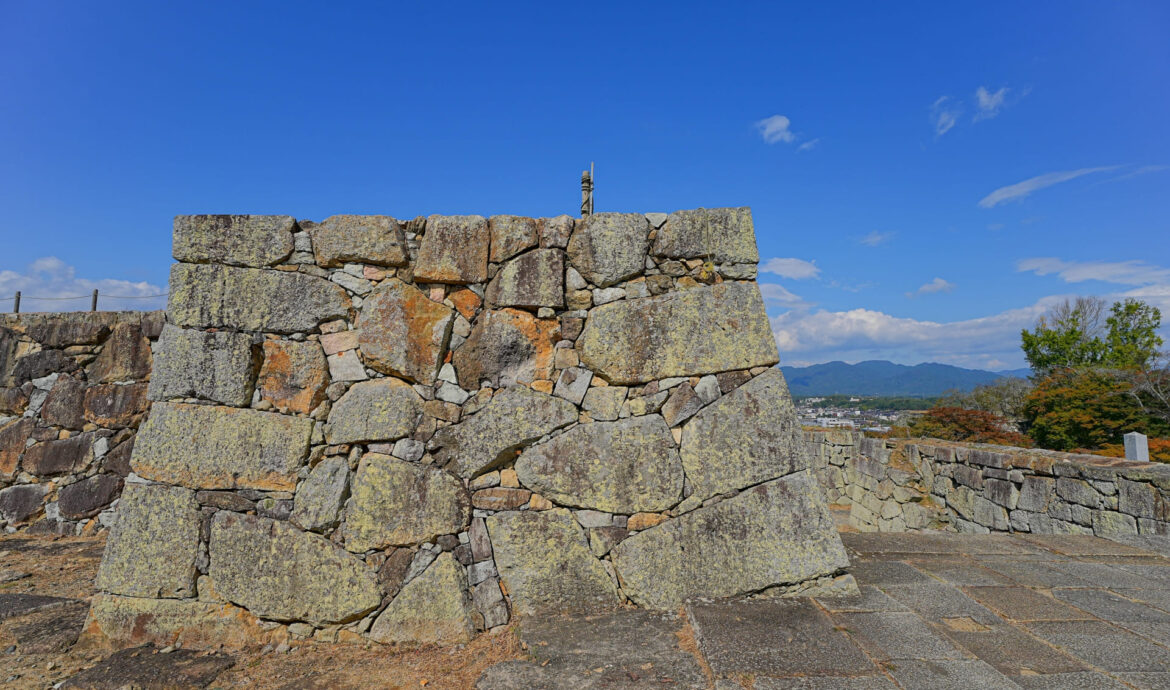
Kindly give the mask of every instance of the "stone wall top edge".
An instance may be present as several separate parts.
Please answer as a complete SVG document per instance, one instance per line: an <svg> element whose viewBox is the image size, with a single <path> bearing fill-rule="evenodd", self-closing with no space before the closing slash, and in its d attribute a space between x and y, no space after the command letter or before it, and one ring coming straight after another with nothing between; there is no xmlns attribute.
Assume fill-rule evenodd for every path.
<svg viewBox="0 0 1170 690"><path fill-rule="evenodd" d="M92 322L113 323L134 322L157 315L165 315L165 309L157 310L76 311L58 312L34 312L6 313L0 314L0 327L18 328L36 323L51 321L61 322L65 321L87 323Z"/></svg>

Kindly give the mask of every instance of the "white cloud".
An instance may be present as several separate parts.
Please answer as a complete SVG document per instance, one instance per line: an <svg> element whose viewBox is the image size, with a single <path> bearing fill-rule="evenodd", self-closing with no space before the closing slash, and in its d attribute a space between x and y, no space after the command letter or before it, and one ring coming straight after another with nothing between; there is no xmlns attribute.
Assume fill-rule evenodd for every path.
<svg viewBox="0 0 1170 690"><path fill-rule="evenodd" d="M948 96L942 96L931 105L931 118L935 131L936 137L941 137L956 125L959 117L962 113L962 104L952 99Z"/></svg>
<svg viewBox="0 0 1170 690"><path fill-rule="evenodd" d="M820 269L813 262L795 258L769 258L760 265L759 271L776 275L786 278L798 280L819 277Z"/></svg>
<svg viewBox="0 0 1170 690"><path fill-rule="evenodd" d="M766 305L779 306L791 309L802 310L810 308L812 304L780 285L773 283L762 283L758 283L761 293Z"/></svg>
<svg viewBox="0 0 1170 690"><path fill-rule="evenodd" d="M1064 282L1073 283L1094 280L1125 285L1140 285L1165 284L1170 287L1170 269L1165 268L1138 260L1116 262L1098 261L1066 261L1051 257L1036 257L1018 261L1016 267L1019 272L1031 272L1041 276L1058 275Z"/></svg>
<svg viewBox="0 0 1170 690"><path fill-rule="evenodd" d="M1102 167L1085 168L1074 170L1048 173L1031 178L1018 183L999 188L995 190L979 201L978 206L982 208L992 208L999 204L1010 201L1023 199L1036 191L1089 174L1114 170L1120 166L1104 166Z"/></svg>
<svg viewBox="0 0 1170 690"><path fill-rule="evenodd" d="M860 243L871 247L880 245L890 241L895 236L895 232L885 232L873 231L859 239Z"/></svg>
<svg viewBox="0 0 1170 690"><path fill-rule="evenodd" d="M807 151L813 149L819 142L821 138L817 138L805 142L799 145L797 151Z"/></svg>
<svg viewBox="0 0 1170 690"><path fill-rule="evenodd" d="M949 292L953 290L956 285L936 276L933 280L920 286L917 290L906 293L906 296L912 298L918 296L943 292Z"/></svg>
<svg viewBox="0 0 1170 690"><path fill-rule="evenodd" d="M994 92L990 92L986 87L981 86L976 89L976 102L978 109L973 121L992 118L995 117L1003 106L1009 89L1007 87L1003 87Z"/></svg>
<svg viewBox="0 0 1170 690"><path fill-rule="evenodd" d="M774 115L757 122L755 124L765 142L769 144L774 144L780 142L790 143L795 141L796 135L789 129L790 121L788 117L781 115Z"/></svg>
<svg viewBox="0 0 1170 690"><path fill-rule="evenodd" d="M166 297L140 298L149 295L161 295L167 289L150 283L111 279L90 279L77 277L75 268L55 257L42 257L32 262L23 273L10 270L0 270L0 311L11 311L15 291L22 291L21 312L86 310L90 308L92 290L99 289L99 310L141 310L165 308ZM65 297L77 297L81 299L59 299ZM126 296L138 299L119 299Z"/></svg>

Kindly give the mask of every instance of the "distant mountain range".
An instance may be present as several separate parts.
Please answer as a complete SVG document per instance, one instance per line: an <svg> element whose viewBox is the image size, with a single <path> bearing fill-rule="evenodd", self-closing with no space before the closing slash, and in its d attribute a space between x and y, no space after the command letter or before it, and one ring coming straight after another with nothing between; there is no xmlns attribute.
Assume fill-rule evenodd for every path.
<svg viewBox="0 0 1170 690"><path fill-rule="evenodd" d="M853 364L837 361L805 367L781 367L793 396L811 396L841 394L860 395L934 397L953 389L968 391L980 385L987 384L1004 377L1026 377L1032 374L1028 368L997 372L968 369L937 363L924 363L912 366L898 364L881 360L872 360Z"/></svg>

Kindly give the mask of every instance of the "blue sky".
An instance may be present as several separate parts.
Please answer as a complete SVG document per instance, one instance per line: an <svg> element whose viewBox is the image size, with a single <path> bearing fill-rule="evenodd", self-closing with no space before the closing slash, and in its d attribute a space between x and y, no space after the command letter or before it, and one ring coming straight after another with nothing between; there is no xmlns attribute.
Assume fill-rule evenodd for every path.
<svg viewBox="0 0 1170 690"><path fill-rule="evenodd" d="M165 290L172 215L197 212L285 213L316 220L335 213L386 213L403 219L430 213L555 215L576 210L580 170L597 161L597 210L640 211L751 205L766 271L760 275L785 363L881 358L908 363L935 361L989 368L1021 367L1017 332L1062 295L1142 296L1170 312L1170 5L1164 2L806 3L632 4L297 3L0 2L0 294L153 294ZM83 303L25 301L24 310L82 307Z"/></svg>

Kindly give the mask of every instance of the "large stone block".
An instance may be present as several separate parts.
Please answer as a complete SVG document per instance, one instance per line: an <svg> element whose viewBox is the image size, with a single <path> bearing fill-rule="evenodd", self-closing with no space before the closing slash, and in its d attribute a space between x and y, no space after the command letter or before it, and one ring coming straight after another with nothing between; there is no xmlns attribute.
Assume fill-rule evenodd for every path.
<svg viewBox="0 0 1170 690"><path fill-rule="evenodd" d="M209 574L221 596L261 617L285 621L305 621L319 625L356 620L380 605L381 593L375 571L340 547L317 535L299 530L285 522L224 511L215 514L211 529Z"/></svg>
<svg viewBox="0 0 1170 690"><path fill-rule="evenodd" d="M346 549L358 553L387 546L406 546L428 541L440 535L457 533L467 526L470 515L470 498L462 483L455 476L436 468L398 460L388 456L371 453L364 456L352 484L352 495L346 509Z"/></svg>
<svg viewBox="0 0 1170 690"><path fill-rule="evenodd" d="M358 263L387 266L402 266L407 263L408 257L403 229L397 220L389 216L335 215L309 227L316 263L322 266L336 267L349 263Z"/></svg>
<svg viewBox="0 0 1170 690"><path fill-rule="evenodd" d="M241 608L228 604L192 600L154 599L105 595L98 594L92 598L89 617L82 638L88 644L128 647L150 644L160 647L179 645L189 649L228 647L232 649L251 648L264 644L276 636L279 629L267 630L261 627L257 618Z"/></svg>
<svg viewBox="0 0 1170 690"><path fill-rule="evenodd" d="M691 512L631 536L613 548L611 555L625 594L638 605L671 611L690 599L698 597L718 598L756 592L774 586L795 584L837 572L850 563L820 490L806 471L754 487L736 496Z"/></svg>
<svg viewBox="0 0 1170 690"><path fill-rule="evenodd" d="M502 262L525 250L536 246L538 242L538 225L536 220L532 218L508 215L495 215L488 219L491 239L490 254L490 262Z"/></svg>
<svg viewBox="0 0 1170 690"><path fill-rule="evenodd" d="M408 436L414 431L422 413L423 401L409 384L392 377L355 383L331 408L326 433L329 443L336 444L376 441L392 441Z"/></svg>
<svg viewBox="0 0 1170 690"><path fill-rule="evenodd" d="M650 226L643 214L605 213L595 213L578 222L568 244L567 251L571 265L593 285L604 288L640 274L644 268Z"/></svg>
<svg viewBox="0 0 1170 690"><path fill-rule="evenodd" d="M780 359L758 286L751 283L730 282L653 297L615 302L594 308L577 343L582 362L612 383L631 384L678 376L691 376L759 366L772 366Z"/></svg>
<svg viewBox="0 0 1170 690"><path fill-rule="evenodd" d="M15 475L19 464L20 458L25 449L27 441L31 436L36 426L36 421L31 418L23 418L16 421L0 426L0 480L9 480Z"/></svg>
<svg viewBox="0 0 1170 690"><path fill-rule="evenodd" d="M770 369L703 409L683 428L680 455L695 495L701 499L777 478L808 467L808 458L804 450L801 429L783 374L779 369Z"/></svg>
<svg viewBox="0 0 1170 690"><path fill-rule="evenodd" d="M255 267L262 267L280 263L292 253L294 247L293 236L295 219L289 216L239 215L181 215L174 218L173 256L177 261L201 264L211 263Z"/></svg>
<svg viewBox="0 0 1170 690"><path fill-rule="evenodd" d="M159 598L187 598L195 596L196 561L199 550L200 528L200 511L193 492L182 488L156 485L128 484L122 493L117 510L118 518L110 533L95 584L99 591L136 597Z"/></svg>
<svg viewBox="0 0 1170 690"><path fill-rule="evenodd" d="M297 474L307 456L313 423L310 419L235 408L157 402L137 435L132 462L133 471L145 478L198 489L226 489L243 488L290 491L296 488Z"/></svg>
<svg viewBox="0 0 1170 690"><path fill-rule="evenodd" d="M16 348L19 341L19 337L17 333L11 329L4 327L0 327L0 385L10 385L10 378L16 359Z"/></svg>
<svg viewBox="0 0 1170 690"><path fill-rule="evenodd" d="M258 383L262 399L271 402L276 409L296 413L307 414L314 410L326 398L326 389L330 382L326 358L319 342L307 341L266 340L263 345L264 362L260 371Z"/></svg>
<svg viewBox="0 0 1170 690"><path fill-rule="evenodd" d="M500 577L510 596L514 611L521 615L593 612L618 605L617 590L601 563L592 555L584 533L568 510L556 509L548 511L500 513L489 517L486 521Z"/></svg>
<svg viewBox="0 0 1170 690"><path fill-rule="evenodd" d="M432 215L427 218L426 231L421 241L413 273L416 280L422 282L465 284L486 282L491 234L487 222L482 216L448 216Z"/></svg>
<svg viewBox="0 0 1170 690"><path fill-rule="evenodd" d="M284 334L310 331L321 322L348 316L352 304L344 289L328 280L302 273L211 265L176 264L171 268L168 313L170 323L180 326L207 328L231 328Z"/></svg>
<svg viewBox="0 0 1170 690"><path fill-rule="evenodd" d="M251 403L257 363L252 344L252 337L245 333L226 331L211 332L181 328L167 323L163 329L157 345L157 354L148 390L150 400L167 400L177 398L198 398L233 406L246 406Z"/></svg>
<svg viewBox="0 0 1170 690"><path fill-rule="evenodd" d="M478 389L482 380L489 380L503 386L550 378L554 362L554 346L559 336L559 321L552 319L539 319L528 313L514 308L483 312L477 319L466 341L453 354L452 358L461 387L470 390Z"/></svg>
<svg viewBox="0 0 1170 690"><path fill-rule="evenodd" d="M299 486L294 499L294 505L289 521L307 531L323 531L337 526L343 506L349 493L349 467L346 457L330 457L324 459L315 466L306 480Z"/></svg>
<svg viewBox="0 0 1170 690"><path fill-rule="evenodd" d="M22 523L40 512L44 499L52 487L48 484L21 484L0 490L0 519L14 525Z"/></svg>
<svg viewBox="0 0 1170 690"><path fill-rule="evenodd" d="M383 643L420 645L425 644L455 644L468 642L474 636L475 628L467 595L467 578L464 568L458 564L450 553L443 553L420 575L406 584L374 622L368 635L373 639Z"/></svg>
<svg viewBox="0 0 1170 690"><path fill-rule="evenodd" d="M445 356L450 337L455 312L441 304L434 302L415 287L397 280L387 280L366 297L357 325L359 332L359 346L368 366L383 373L404 377L411 381L428 385L432 384Z"/></svg>
<svg viewBox="0 0 1170 690"><path fill-rule="evenodd" d="M53 373L71 373L79 369L76 361L59 350L41 350L18 358L12 366L8 385L15 386L20 386L26 383L46 376Z"/></svg>
<svg viewBox="0 0 1170 690"><path fill-rule="evenodd" d="M564 308L564 253L558 249L537 249L528 252L506 263L488 285L486 293L486 300L489 307Z"/></svg>
<svg viewBox="0 0 1170 690"><path fill-rule="evenodd" d="M87 468L93 459L93 444L95 440L94 433L88 432L63 439L40 442L30 447L25 451L22 462L22 469L26 472L39 476L46 476L77 473Z"/></svg>
<svg viewBox="0 0 1170 690"><path fill-rule="evenodd" d="M146 382L125 385L111 384L101 384L87 388L84 399L84 416L85 420L98 426L111 429L119 429L137 426L149 408Z"/></svg>
<svg viewBox="0 0 1170 690"><path fill-rule="evenodd" d="M553 431L577 421L578 415L576 407L567 401L522 387L513 387L500 390L482 410L459 423L438 430L430 444L430 449L441 451L441 457L452 463L456 471L465 478L489 471L512 457L515 451Z"/></svg>
<svg viewBox="0 0 1170 690"><path fill-rule="evenodd" d="M669 215L664 226L660 228L651 249L651 253L656 256L679 259L708 258L715 263L757 263L759 259L750 207L703 209L677 211Z"/></svg>
<svg viewBox="0 0 1170 690"><path fill-rule="evenodd" d="M120 323L115 326L104 344L101 352L87 370L88 378L91 383L104 383L145 381L150 377L152 368L152 354L150 344L138 324Z"/></svg>
<svg viewBox="0 0 1170 690"><path fill-rule="evenodd" d="M515 468L522 485L559 504L614 513L657 512L670 508L682 498L683 470L670 430L659 415L649 415L612 422L601 422L579 425L545 443L526 449L517 460Z"/></svg>
<svg viewBox="0 0 1170 690"><path fill-rule="evenodd" d="M118 497L122 486L122 478L113 474L99 474L69 485L61 489L58 494L58 504L61 515L66 518L75 520L92 517L109 505Z"/></svg>
<svg viewBox="0 0 1170 690"><path fill-rule="evenodd" d="M46 397L41 409L41 417L47 424L61 427L72 430L79 430L85 425L84 410L84 401L86 389L86 383L68 374L61 374L53 385Z"/></svg>

